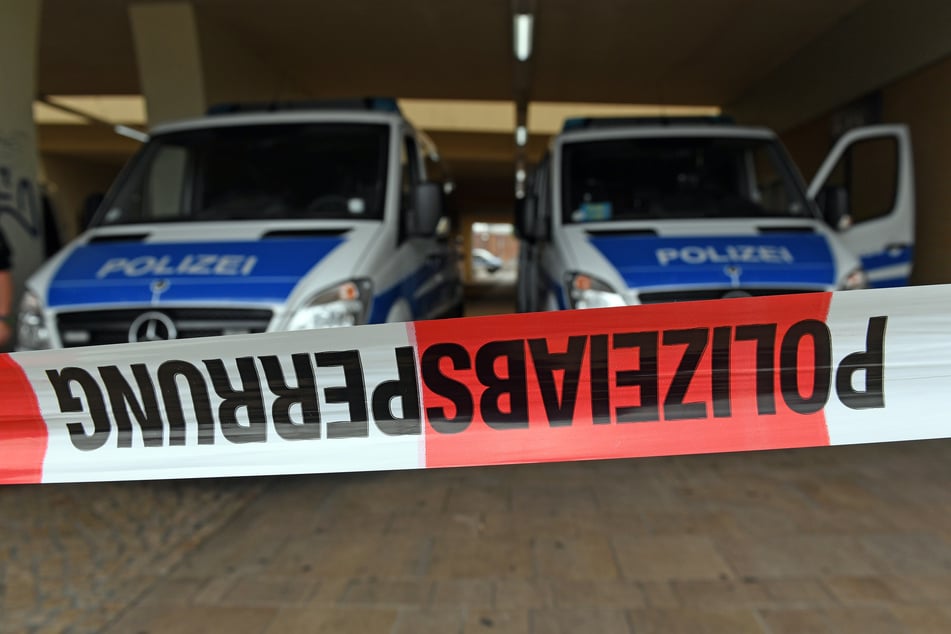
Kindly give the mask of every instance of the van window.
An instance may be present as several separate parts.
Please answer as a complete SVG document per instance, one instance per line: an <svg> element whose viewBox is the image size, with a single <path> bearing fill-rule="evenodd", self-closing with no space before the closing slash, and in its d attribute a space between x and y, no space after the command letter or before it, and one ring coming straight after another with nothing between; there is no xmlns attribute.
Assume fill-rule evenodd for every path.
<svg viewBox="0 0 951 634"><path fill-rule="evenodd" d="M402 190L404 198L408 206L409 201L415 186L420 183L418 152L415 141L410 137L404 137L404 142L401 151Z"/></svg>
<svg viewBox="0 0 951 634"><path fill-rule="evenodd" d="M779 165L773 155L774 145L762 143L752 146L749 152L751 160L749 167L749 180L752 186L750 194L750 199L769 214L784 215L788 209L797 212L802 210L796 207L801 204L798 197L790 193L796 191L795 187L790 181L789 171L779 169Z"/></svg>
<svg viewBox="0 0 951 634"><path fill-rule="evenodd" d="M858 223L888 215L894 207L898 184L898 164L899 160L897 139L893 137L878 137L853 143L840 158L827 181L827 185L844 187L849 192L850 212L853 222Z"/></svg>
<svg viewBox="0 0 951 634"><path fill-rule="evenodd" d="M416 186L420 183L419 164L419 157L416 143L413 138L406 136L401 149L401 174L402 180L399 231L398 239L401 243L411 232L415 221L414 212L414 197Z"/></svg>
<svg viewBox="0 0 951 634"><path fill-rule="evenodd" d="M147 190L146 205L149 216L160 221L177 219L184 211L183 202L185 198L186 168L189 155L187 149L180 146L168 145L163 147L156 153L149 175Z"/></svg>
<svg viewBox="0 0 951 634"><path fill-rule="evenodd" d="M217 127L163 134L153 138L125 176L114 199L108 202L92 224L107 225L148 222L308 219L379 219L383 218L389 127L377 124L334 124L277 124Z"/></svg>
<svg viewBox="0 0 951 634"><path fill-rule="evenodd" d="M562 149L563 223L578 222L691 218L806 216L812 213L778 143L768 139L697 137L638 138L566 143Z"/></svg>

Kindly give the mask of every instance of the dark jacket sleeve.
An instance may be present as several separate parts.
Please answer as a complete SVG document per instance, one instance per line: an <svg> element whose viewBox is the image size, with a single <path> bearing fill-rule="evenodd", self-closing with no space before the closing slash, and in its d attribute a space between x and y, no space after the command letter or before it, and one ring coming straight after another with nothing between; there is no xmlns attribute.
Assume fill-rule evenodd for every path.
<svg viewBox="0 0 951 634"><path fill-rule="evenodd" d="M10 269L11 263L11 253L8 244L2 231L0 231L0 271L5 271Z"/></svg>

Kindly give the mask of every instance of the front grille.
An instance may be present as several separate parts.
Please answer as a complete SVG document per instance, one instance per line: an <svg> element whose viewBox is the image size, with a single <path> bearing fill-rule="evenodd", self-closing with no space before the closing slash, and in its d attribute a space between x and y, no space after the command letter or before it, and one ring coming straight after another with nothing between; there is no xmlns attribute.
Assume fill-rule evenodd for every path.
<svg viewBox="0 0 951 634"><path fill-rule="evenodd" d="M638 296L642 304L648 304L719 299L737 291L756 297L795 294L814 291L798 289L778 289L744 288L739 289L727 288L710 289L678 290L651 292L640 292Z"/></svg>
<svg viewBox="0 0 951 634"><path fill-rule="evenodd" d="M177 339L216 336L225 334L258 333L265 331L272 317L272 311L267 309L191 308L158 308L149 307L136 309L81 311L62 313L57 316L57 327L64 347L71 347L123 343L130 342L130 329L134 321L145 313L155 312L162 313L170 319L177 331Z"/></svg>

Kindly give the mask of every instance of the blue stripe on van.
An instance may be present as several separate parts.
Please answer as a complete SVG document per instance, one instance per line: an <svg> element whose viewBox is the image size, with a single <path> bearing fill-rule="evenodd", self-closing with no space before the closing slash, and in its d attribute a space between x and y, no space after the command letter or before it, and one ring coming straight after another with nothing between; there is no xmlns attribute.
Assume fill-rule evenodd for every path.
<svg viewBox="0 0 951 634"><path fill-rule="evenodd" d="M909 281L909 276L901 276L899 277L878 279L869 281L870 288L890 288L907 286Z"/></svg>
<svg viewBox="0 0 951 634"><path fill-rule="evenodd" d="M884 250L877 253L861 256L863 268L870 274L870 286L874 288L882 288L908 285L909 281L908 275L879 279L875 279L874 274L876 270L889 268L895 266L908 265L913 261L914 249L910 246L904 246Z"/></svg>
<svg viewBox="0 0 951 634"><path fill-rule="evenodd" d="M691 237L619 236L601 235L589 238L591 243L614 266L630 289L657 286L730 286L735 276L741 286L824 287L835 284L836 274L834 260L826 239L822 235L791 233L764 236L710 237Z"/></svg>
<svg viewBox="0 0 951 634"><path fill-rule="evenodd" d="M345 240L338 237L274 238L263 241L193 242L176 243L106 242L78 246L62 263L50 284L47 301L50 307L74 305L140 304L151 302L157 298L162 302L246 302L277 303L284 302L301 278Z"/></svg>
<svg viewBox="0 0 951 634"><path fill-rule="evenodd" d="M911 263L913 256L913 248L909 246L889 249L880 252L868 255L863 255L861 259L864 268L867 270Z"/></svg>
<svg viewBox="0 0 951 634"><path fill-rule="evenodd" d="M429 281L435 274L428 265L423 265L404 278L398 281L392 286L374 295L373 301L367 323L372 324L385 323L390 311L399 299L404 299L408 304L414 320L428 318L430 313L441 301L449 290L450 281L434 286L426 293L420 297L416 297L417 290Z"/></svg>

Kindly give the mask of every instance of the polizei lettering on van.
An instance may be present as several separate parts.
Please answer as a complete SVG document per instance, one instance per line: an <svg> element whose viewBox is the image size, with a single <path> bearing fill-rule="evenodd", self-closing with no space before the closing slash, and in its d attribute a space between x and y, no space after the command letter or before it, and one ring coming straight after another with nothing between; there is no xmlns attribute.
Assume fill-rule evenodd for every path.
<svg viewBox="0 0 951 634"><path fill-rule="evenodd" d="M255 255L223 254L188 254L181 256L173 256L169 255L155 256L148 255L132 258L119 257L108 260L97 271L96 278L103 279L113 275L131 277L176 275L181 276L247 276L251 274L258 260Z"/></svg>
<svg viewBox="0 0 951 634"><path fill-rule="evenodd" d="M795 263L795 259L787 247L778 245L729 245L724 247L692 245L678 248L657 248L655 252L658 263L665 266L673 262L680 262L686 264L727 263L752 263L785 264Z"/></svg>
<svg viewBox="0 0 951 634"><path fill-rule="evenodd" d="M452 341L393 348L395 377L369 385L360 349L191 361L170 359L152 367L142 363L51 369L45 371L74 448L88 452L108 445L130 448L138 437L146 447L217 443L263 443L274 437L289 441L369 437L372 424L385 435L421 435L424 419L436 434L464 434L477 419L496 431L527 428L531 423L561 428L578 424L615 425L631 423L731 418L738 397L755 404L755 416L774 417L781 401L794 415L806 416L821 411L832 397L853 410L885 407L884 341L887 318L881 315L867 320L865 347L832 363L832 333L825 322L806 318L787 325L772 323L584 334L553 338L533 337L485 341L472 350ZM734 353L755 357L754 381L739 380L754 369L731 364ZM323 411L326 404L333 404L333 413Z"/></svg>

